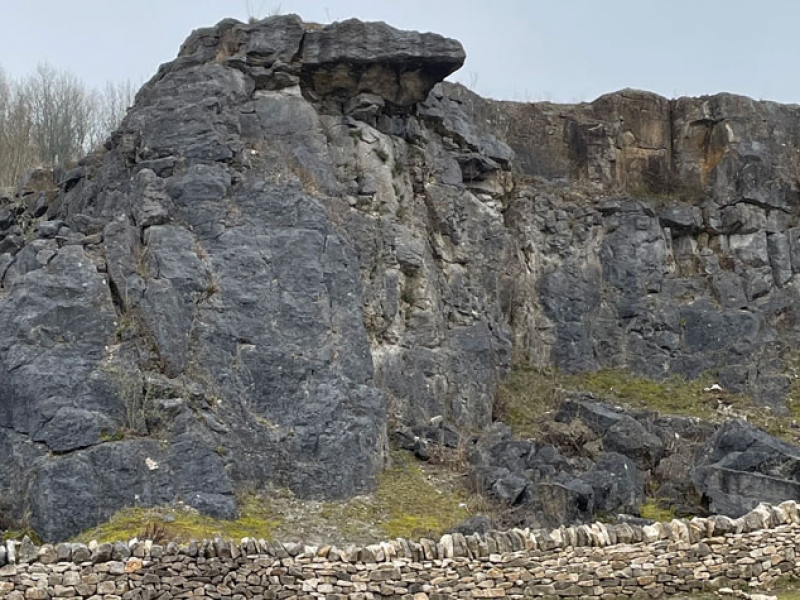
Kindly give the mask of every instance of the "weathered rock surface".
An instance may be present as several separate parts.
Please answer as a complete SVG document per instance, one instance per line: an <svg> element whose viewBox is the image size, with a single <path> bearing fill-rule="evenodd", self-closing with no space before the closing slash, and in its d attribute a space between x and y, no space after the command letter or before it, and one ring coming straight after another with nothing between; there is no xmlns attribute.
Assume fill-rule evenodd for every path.
<svg viewBox="0 0 800 600"><path fill-rule="evenodd" d="M303 53L301 77L305 82L305 89L316 96L349 101L361 94L373 94L395 106L406 107L425 100L432 87L454 71L461 67L466 57L463 49L458 42L432 33L402 32L381 23L366 23L353 19L305 33L302 48Z"/></svg>
<svg viewBox="0 0 800 600"><path fill-rule="evenodd" d="M731 95L670 100L644 92L625 90L580 105L527 104L486 101L459 87L449 87L450 99L483 134L493 133L516 152L512 167L519 181L533 180L530 186L521 185L507 205L506 218L522 250L518 289L536 289L536 303L519 298L511 304L516 349L536 365L551 362L571 371L624 366L652 377L674 374L691 378L708 371L717 372L720 384L727 389L749 393L778 413L785 413L784 399L788 383L781 358L797 343L797 268L791 250L797 215L798 108Z"/></svg>
<svg viewBox="0 0 800 600"><path fill-rule="evenodd" d="M494 102L440 81L464 62L463 48L454 40L355 21L317 27L288 14L249 25L230 20L196 31L147 84L107 146L61 174L38 170L0 197L0 414L0 523L19 520L27 513L44 539L63 539L129 505L182 501L212 515L235 514L234 489L273 481L305 496L339 497L369 489L384 463L388 421L422 457L431 443L463 444L458 432L488 428L496 387L512 363L555 366L572 371L621 366L651 377L715 372L725 389L750 393L776 414L786 413L787 370L798 336L800 225L798 218L798 108L727 95L674 101L631 89L572 106ZM671 435L698 428L694 424L573 405L595 444L590 456L565 456L551 445L497 439L476 463L487 489L510 504L529 505L538 519L586 520L594 510L627 510L641 497L641 474L675 472L667 491L679 500L694 488ZM716 507L720 468L717 457L695 479Z"/></svg>
<svg viewBox="0 0 800 600"><path fill-rule="evenodd" d="M702 449L697 465L693 471L692 477L698 489L706 498L713 512L738 517L748 512L761 502L776 499L778 502L795 497L800 493L800 449L775 438L745 422L731 420L722 425Z"/></svg>
<svg viewBox="0 0 800 600"><path fill-rule="evenodd" d="M660 503L685 516L711 513L739 517L763 502L779 503L794 498L800 491L800 448L780 440L741 420L729 420L721 425L714 425L695 418L662 416L646 411L631 411L597 402L589 395L567 399L553 418L560 427L544 433L555 445L529 440L514 440L509 430L497 424L478 440L473 451L471 476L473 485L510 509L511 521L505 525L537 527L551 527L588 522L594 514L610 515L619 513L637 515L645 499L645 488Z"/></svg>

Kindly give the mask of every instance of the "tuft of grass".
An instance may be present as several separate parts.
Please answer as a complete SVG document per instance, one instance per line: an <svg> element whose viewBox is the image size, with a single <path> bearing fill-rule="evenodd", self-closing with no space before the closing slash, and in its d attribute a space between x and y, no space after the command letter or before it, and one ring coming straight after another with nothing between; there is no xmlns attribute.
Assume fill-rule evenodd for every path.
<svg viewBox="0 0 800 600"><path fill-rule="evenodd" d="M420 465L408 453L396 452L391 455L395 465L383 471L378 478L378 485L372 497L362 497L343 503L327 503L324 511L326 518L342 524L344 533L354 535L365 523L375 526L385 538L404 538L437 537L475 513L470 510L469 505L479 506L477 499L469 497L465 489L455 486L445 490L434 484Z"/></svg>
<svg viewBox="0 0 800 600"><path fill-rule="evenodd" d="M438 537L446 530L456 526L470 515L468 510L466 493L461 490L452 490L448 493L439 489L428 480L420 465L411 463L411 459L407 453L395 459L398 464L382 473L379 478L379 483L375 495L378 504L385 512L385 517L380 523L381 528L389 538L403 537L407 538L426 537Z"/></svg>
<svg viewBox="0 0 800 600"><path fill-rule="evenodd" d="M541 421L548 413L556 409L566 396L564 375L551 368L515 368L510 373L507 379L498 389L493 408L494 418L503 421L510 426L517 436L535 438L541 434Z"/></svg>
<svg viewBox="0 0 800 600"><path fill-rule="evenodd" d="M125 439L125 432L121 429L117 429L112 432L108 432L101 429L100 438L102 442L111 442L120 441Z"/></svg>
<svg viewBox="0 0 800 600"><path fill-rule="evenodd" d="M666 508L662 507L656 499L649 498L639 508L639 513L642 518L649 519L658 522L669 522L678 517L672 507Z"/></svg>
<svg viewBox="0 0 800 600"><path fill-rule="evenodd" d="M10 529L5 531L0 537L0 542L10 541L8 540L22 541L27 536L35 545L40 546L44 543L37 533L29 526L25 526L17 529Z"/></svg>
<svg viewBox="0 0 800 600"><path fill-rule="evenodd" d="M635 407L654 410L660 413L697 417L705 419L713 419L721 396L725 396L730 404L743 405L750 402L743 397L732 394L703 392L715 382L711 374L705 374L697 379L689 381L675 376L660 381L656 381L632 374L624 370L614 370L610 369L570 376L574 384L600 396L608 397Z"/></svg>
<svg viewBox="0 0 800 600"><path fill-rule="evenodd" d="M192 540L209 539L219 536L228 539L238 540L244 537L252 537L269 539L273 530L280 525L280 518L272 512L268 503L255 496L250 496L244 500L241 506L239 519L233 520L221 520L202 515L193 509L185 508L127 508L118 512L108 521L94 528L79 534L73 541L87 543L93 539L101 543L120 541L142 536L149 531L160 531L163 538L171 541L184 542Z"/></svg>

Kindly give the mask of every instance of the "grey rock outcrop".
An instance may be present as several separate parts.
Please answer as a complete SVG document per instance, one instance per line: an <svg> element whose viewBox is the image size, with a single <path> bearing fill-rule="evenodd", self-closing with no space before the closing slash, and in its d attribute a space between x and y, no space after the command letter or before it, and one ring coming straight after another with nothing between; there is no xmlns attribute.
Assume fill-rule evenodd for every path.
<svg viewBox="0 0 800 600"><path fill-rule="evenodd" d="M303 55L301 76L305 82L305 89L318 97L339 98L348 101L362 94L372 94L395 106L406 107L425 100L434 85L462 66L466 56L459 42L432 33L402 32L381 23L365 23L352 18L305 34L302 49Z"/></svg>
<svg viewBox="0 0 800 600"><path fill-rule="evenodd" d="M228 518L236 515L235 487L274 482L305 496L340 497L370 489L385 459L387 404L411 426L443 414L449 423L483 425L490 421L493 390L510 355L510 335L498 302L500 260L494 243L477 255L458 247L460 235L492 240L503 231L501 215L465 220L463 210L481 214L481 200L440 184L419 195L427 153L447 156L439 140L411 116L414 106L465 59L460 43L436 35L400 32L384 24L350 21L319 28L290 15L245 25L232 20L192 33L177 57L140 90L135 105L104 149L55 179L45 171L34 171L6 201L0 214L3 330L0 334L0 444L7 458L0 467L1 511L12 521L29 511L33 527L47 540L62 539L105 519L122 507L181 501L208 514ZM443 234L436 249L418 234L430 206ZM416 121L417 147L365 123L391 128Z"/></svg>
<svg viewBox="0 0 800 600"><path fill-rule="evenodd" d="M473 452L471 477L476 488L487 493L509 509L510 525L541 527L586 522L596 513L607 515L618 513L638 515L647 489L658 502L682 515L704 515L709 513L740 517L763 502L780 503L794 498L800 490L800 448L785 442L741 420L728 420L719 426L689 417L660 416L653 412L628 410L595 401L590 395L566 400L554 416L557 429L544 430L543 437L554 440L556 446L533 441L514 440L508 429L496 425L477 441Z"/></svg>
<svg viewBox="0 0 800 600"><path fill-rule="evenodd" d="M64 539L128 506L180 501L212 515L233 516L236 488L274 482L305 496L341 497L370 489L384 463L388 427L407 433L420 457L432 443L463 444L462 432L490 427L495 390L512 364L554 365L569 372L619 366L652 377L714 373L725 389L750 393L776 414L786 413L787 368L798 340L800 237L796 152L798 109L729 95L675 101L628 89L579 106L488 101L441 80L464 62L463 48L453 40L353 20L321 27L287 14L247 25L231 19L192 33L177 55L142 88L124 121L102 148L60 174L37 170L0 198L0 446L0 522L19 520L27 513L44 539ZM607 456L565 457L547 444L500 445L478 462L491 490L510 504L529 504L540 519L584 520L597 507L629 507L638 497L639 479L621 476L631 460L643 474L677 461L669 432L695 427L585 406L577 410ZM677 497L692 485L688 472L678 470Z"/></svg>
<svg viewBox="0 0 800 600"><path fill-rule="evenodd" d="M613 452L601 452L591 457L565 457L554 445L513 439L508 430L493 428L478 441L471 455L472 466L470 477L474 488L486 493L501 505L509 508L507 525L537 527L551 527L588 522L595 513L637 512L644 499L645 479L632 458ZM616 413L603 404L582 402L567 404L571 408L584 409L584 414L609 412L614 414L617 423L635 419L623 413ZM566 451L576 448L562 448Z"/></svg>

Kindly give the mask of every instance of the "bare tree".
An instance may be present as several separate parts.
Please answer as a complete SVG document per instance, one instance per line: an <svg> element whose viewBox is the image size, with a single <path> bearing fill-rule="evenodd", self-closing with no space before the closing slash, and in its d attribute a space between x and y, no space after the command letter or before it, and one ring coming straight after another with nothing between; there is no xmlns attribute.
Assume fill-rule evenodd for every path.
<svg viewBox="0 0 800 600"><path fill-rule="evenodd" d="M132 106L139 86L135 85L131 79L120 82L108 82L96 101L98 106L97 120L98 130L98 142L112 133L119 125L127 112L128 108Z"/></svg>
<svg viewBox="0 0 800 600"><path fill-rule="evenodd" d="M71 73L57 70L47 64L41 64L32 75L20 81L10 81L0 67L0 186L14 186L26 169L37 166L57 167L78 159L107 137L119 124L132 104L138 87L130 80L118 83L108 83L102 92L90 89Z"/></svg>
<svg viewBox="0 0 800 600"><path fill-rule="evenodd" d="M95 126L96 102L92 99L93 94L71 73L58 71L46 64L41 64L27 82L25 87L29 98L34 141L40 161L46 166L55 167L76 159L83 154L92 140Z"/></svg>
<svg viewBox="0 0 800 600"><path fill-rule="evenodd" d="M25 170L37 163L37 153L32 137L32 123L30 117L29 99L20 85L8 80L4 72L0 68L0 186L14 186Z"/></svg>

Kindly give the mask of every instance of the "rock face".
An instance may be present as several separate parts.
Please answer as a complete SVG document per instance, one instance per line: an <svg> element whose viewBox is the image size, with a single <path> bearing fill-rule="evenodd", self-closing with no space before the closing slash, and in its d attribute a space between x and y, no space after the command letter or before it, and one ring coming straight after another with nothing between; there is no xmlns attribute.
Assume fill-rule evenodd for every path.
<svg viewBox="0 0 800 600"><path fill-rule="evenodd" d="M233 516L236 488L275 482L305 496L339 497L369 489L384 463L388 433L411 430L423 455L431 418L449 433L490 426L495 388L513 362L577 370L622 366L655 377L716 371L723 387L752 393L777 413L785 410L787 352L798 340L798 109L726 95L675 101L627 90L578 106L492 102L440 81L464 62L463 48L453 40L355 21L317 27L290 14L247 25L231 20L194 32L145 87L105 148L55 176L39 170L0 198L0 483L0 523L30 515L34 528L47 541L68 537L127 506L181 501L215 516ZM606 453L574 468L566 481L528 476L564 459L542 445L504 448L501 463L485 462L495 493L508 499L564 506L624 507L640 498L637 478L607 478L631 461L640 472L658 467L668 454L653 432L631 417L616 419L600 434Z"/></svg>
<svg viewBox="0 0 800 600"><path fill-rule="evenodd" d="M530 296L511 302L516 350L534 364L552 363L571 371L624 366L655 378L670 374L693 378L704 372L714 371L725 389L750 393L779 414L787 412L783 401L788 385L782 361L797 343L797 261L793 256L797 224L798 108L729 95L671 100L629 89L580 105L527 104L486 101L461 88L451 88L450 104L457 105L483 133L493 132L516 152L512 167L519 181L533 180L530 186L520 185L506 208L506 220L520 246L519 288Z"/></svg>
<svg viewBox="0 0 800 600"><path fill-rule="evenodd" d="M782 441L741 420L729 420L718 426L693 418L658 415L647 411L630 411L599 402L589 395L567 399L554 416L555 424L543 431L540 440L514 440L509 429L501 424L494 424L474 443L470 476L475 487L509 509L502 526L551 527L590 522L595 515L638 515L647 494L682 516L716 514L739 518L763 502L782 502L800 493L800 448Z"/></svg>

